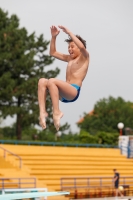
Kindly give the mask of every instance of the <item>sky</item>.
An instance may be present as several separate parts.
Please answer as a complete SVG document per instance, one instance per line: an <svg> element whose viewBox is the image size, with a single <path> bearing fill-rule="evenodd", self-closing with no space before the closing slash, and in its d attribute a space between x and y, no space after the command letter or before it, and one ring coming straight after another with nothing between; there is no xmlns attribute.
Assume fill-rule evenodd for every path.
<svg viewBox="0 0 133 200"><path fill-rule="evenodd" d="M86 40L87 44L87 49L90 55L90 63L88 72L82 86L80 96L77 101L69 104L60 103L60 110L64 113L64 117L60 120L62 125L67 122L71 125L71 130L74 132L78 132L79 130L76 124L83 115L91 111L96 103L98 101L103 98L108 98L110 95L116 98L119 96L128 101L133 101L132 87L133 83L133 16L133 0L33 0L0 0L0 7L9 13L9 17L12 14L16 14L20 20L20 27L25 27L29 34L34 32L38 35L43 34L46 40L51 40L50 26L54 25L56 26L61 25L65 26L75 34L78 34ZM46 69L54 69L58 66L61 71L57 78L65 81L66 63L62 61L55 60L53 64ZM57 39L57 50L64 53L67 53L67 44L63 41L68 37L64 32L60 32ZM10 125L14 120L14 118L7 118L3 125Z"/></svg>

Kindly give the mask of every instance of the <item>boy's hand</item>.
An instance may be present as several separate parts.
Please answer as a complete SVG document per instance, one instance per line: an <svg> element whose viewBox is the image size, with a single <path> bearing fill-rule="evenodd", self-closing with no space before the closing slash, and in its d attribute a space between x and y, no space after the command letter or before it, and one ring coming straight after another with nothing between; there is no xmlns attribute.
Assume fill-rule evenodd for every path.
<svg viewBox="0 0 133 200"><path fill-rule="evenodd" d="M66 27L62 26L57 26L61 29L63 29L61 30L67 34L71 33L70 32Z"/></svg>
<svg viewBox="0 0 133 200"><path fill-rule="evenodd" d="M50 26L51 32L52 37L56 37L59 33L60 31L54 26L52 26L51 28Z"/></svg>

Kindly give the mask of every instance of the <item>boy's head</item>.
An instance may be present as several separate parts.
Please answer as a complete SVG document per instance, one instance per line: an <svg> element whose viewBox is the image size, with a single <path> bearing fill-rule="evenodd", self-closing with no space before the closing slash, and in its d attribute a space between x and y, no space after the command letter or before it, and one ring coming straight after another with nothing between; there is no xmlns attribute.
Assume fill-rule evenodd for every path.
<svg viewBox="0 0 133 200"><path fill-rule="evenodd" d="M79 56L81 52L80 51L80 50L77 46L73 41L71 37L69 35L69 38L65 40L68 44L68 51L72 59L74 59ZM86 49L86 41L79 36L77 34L76 36L83 44Z"/></svg>
<svg viewBox="0 0 133 200"><path fill-rule="evenodd" d="M86 49L86 42L81 36L77 35L76 36L83 44ZM65 40L65 42L70 43L74 41L72 39L69 35L69 38Z"/></svg>
<svg viewBox="0 0 133 200"><path fill-rule="evenodd" d="M114 173L118 170L114 169L113 169Z"/></svg>

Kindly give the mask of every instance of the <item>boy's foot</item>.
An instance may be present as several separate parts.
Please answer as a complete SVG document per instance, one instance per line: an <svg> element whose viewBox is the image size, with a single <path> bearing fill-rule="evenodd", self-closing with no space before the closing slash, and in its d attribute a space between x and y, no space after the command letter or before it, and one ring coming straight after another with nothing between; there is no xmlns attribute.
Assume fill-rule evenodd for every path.
<svg viewBox="0 0 133 200"><path fill-rule="evenodd" d="M46 118L48 117L48 113L46 112L44 113L40 113L39 123L42 128L45 129L46 129Z"/></svg>
<svg viewBox="0 0 133 200"><path fill-rule="evenodd" d="M61 112L57 113L59 114L53 114L53 117L54 125L57 131L59 130L60 126L60 120L63 116L63 113Z"/></svg>

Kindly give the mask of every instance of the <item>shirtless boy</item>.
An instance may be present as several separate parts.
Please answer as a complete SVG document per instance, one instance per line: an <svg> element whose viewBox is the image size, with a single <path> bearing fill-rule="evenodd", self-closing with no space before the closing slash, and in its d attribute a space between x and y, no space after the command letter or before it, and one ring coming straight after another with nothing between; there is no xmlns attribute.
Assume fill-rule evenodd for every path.
<svg viewBox="0 0 133 200"><path fill-rule="evenodd" d="M59 130L60 124L60 120L64 114L60 111L59 106L59 100L66 103L75 101L78 98L82 84L83 81L87 73L88 68L89 64L89 54L86 49L86 41L84 40L79 36L74 35L70 30L63 26L58 26L58 28L52 25L51 30L51 34L50 51L50 55L60 60L64 61L68 63L66 71L66 81L59 80L55 78L45 79L46 78L41 78L38 83L38 98L40 113L40 124L44 130L46 127L46 123L45 119L48 115L46 111L46 97L47 91L48 89L51 97L53 108L53 117L54 125L57 131ZM69 55L62 54L57 51L56 50L56 38L60 31L59 29L66 33L69 37L70 38L65 41L68 43L68 49Z"/></svg>

